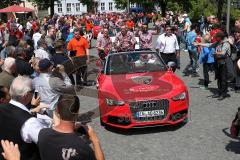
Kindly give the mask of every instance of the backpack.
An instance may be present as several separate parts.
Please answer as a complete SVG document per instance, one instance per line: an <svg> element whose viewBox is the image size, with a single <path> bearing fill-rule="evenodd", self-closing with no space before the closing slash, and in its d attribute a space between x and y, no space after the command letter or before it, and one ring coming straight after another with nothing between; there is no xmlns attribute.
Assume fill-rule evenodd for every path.
<svg viewBox="0 0 240 160"><path fill-rule="evenodd" d="M230 56L233 61L237 61L239 56L238 54L240 51L240 45L234 44L229 43L231 48L231 56Z"/></svg>

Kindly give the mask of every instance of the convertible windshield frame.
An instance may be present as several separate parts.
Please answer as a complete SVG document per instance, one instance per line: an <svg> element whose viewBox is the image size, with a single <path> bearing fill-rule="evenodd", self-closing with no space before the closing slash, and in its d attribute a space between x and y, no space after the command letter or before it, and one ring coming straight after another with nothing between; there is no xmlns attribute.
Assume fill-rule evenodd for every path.
<svg viewBox="0 0 240 160"><path fill-rule="evenodd" d="M163 72L168 70L168 69L166 65L162 59L157 52L151 51L131 51L127 52L121 52L113 53L109 54L106 58L106 62L104 66L104 74L109 75L126 74L150 72ZM110 71L112 57L114 56L118 56L130 58L136 56L140 56L142 54L153 54L155 59L156 59L157 63L161 63L159 64L153 64L154 67L157 67L157 65L161 65L160 67L155 70L142 70L131 72L132 70L130 69L129 71L121 72L114 73ZM146 63L149 65L150 65L150 63ZM139 57L138 61L140 59ZM124 61L123 59L122 61Z"/></svg>

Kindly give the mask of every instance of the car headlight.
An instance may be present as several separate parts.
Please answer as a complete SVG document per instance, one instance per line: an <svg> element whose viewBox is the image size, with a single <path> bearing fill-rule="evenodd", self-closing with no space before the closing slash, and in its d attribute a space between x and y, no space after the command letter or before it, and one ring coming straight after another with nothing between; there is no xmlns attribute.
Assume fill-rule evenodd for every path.
<svg viewBox="0 0 240 160"><path fill-rule="evenodd" d="M124 101L116 100L111 99L107 98L105 100L107 105L110 106L123 106L125 104Z"/></svg>
<svg viewBox="0 0 240 160"><path fill-rule="evenodd" d="M173 97L172 96L172 100L176 101L181 100L185 100L186 98L186 92L183 92L179 94Z"/></svg>

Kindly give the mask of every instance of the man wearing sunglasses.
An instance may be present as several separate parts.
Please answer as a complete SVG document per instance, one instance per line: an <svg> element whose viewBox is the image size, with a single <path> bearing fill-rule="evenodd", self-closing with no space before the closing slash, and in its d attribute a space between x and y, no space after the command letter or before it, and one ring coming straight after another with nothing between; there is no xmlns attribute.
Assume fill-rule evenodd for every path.
<svg viewBox="0 0 240 160"><path fill-rule="evenodd" d="M162 34L158 37L156 47L157 52L158 52L166 64L168 64L170 62L175 62L173 63L177 64L177 58L180 54L178 41L176 35L171 31L173 31L172 27L168 26L166 26L165 29L165 33Z"/></svg>

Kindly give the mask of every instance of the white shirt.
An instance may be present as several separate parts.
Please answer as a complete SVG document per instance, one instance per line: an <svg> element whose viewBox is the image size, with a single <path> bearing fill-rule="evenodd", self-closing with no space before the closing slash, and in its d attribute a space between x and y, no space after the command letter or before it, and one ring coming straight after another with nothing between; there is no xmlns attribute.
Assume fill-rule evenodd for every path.
<svg viewBox="0 0 240 160"><path fill-rule="evenodd" d="M33 29L32 28L32 26L31 22L28 21L26 25L26 29L29 30Z"/></svg>
<svg viewBox="0 0 240 160"><path fill-rule="evenodd" d="M47 116L38 114L37 117L38 118L33 117L27 120L23 125L20 132L22 137L23 141L27 143L32 143L33 141L36 145L38 141L38 136L41 129L45 128L50 127L51 121L51 119ZM30 114L29 108L28 110L27 107L20 103L16 101L12 100L9 103L29 113Z"/></svg>
<svg viewBox="0 0 240 160"><path fill-rule="evenodd" d="M22 32L23 30L23 26L21 24L17 23L16 25L18 29Z"/></svg>
<svg viewBox="0 0 240 160"><path fill-rule="evenodd" d="M179 47L176 35L174 34L173 34L170 36L165 36L165 32L164 34L162 34L158 37L156 47L157 50L158 48L160 52L165 53L175 53L177 49L178 51L179 49Z"/></svg>
<svg viewBox="0 0 240 160"><path fill-rule="evenodd" d="M41 102L46 104L49 105L50 110L54 110L56 106L55 105L57 102L59 98L59 94L54 90L53 89L50 85L49 80L50 82L50 76L52 76L48 73L40 73L40 75L34 78L32 82L33 88L36 90L38 90L40 96Z"/></svg>
<svg viewBox="0 0 240 160"><path fill-rule="evenodd" d="M37 57L41 59L45 59L46 58L50 60L50 54L42 48L40 48L34 51L35 55L35 57Z"/></svg>
<svg viewBox="0 0 240 160"><path fill-rule="evenodd" d="M38 33L34 33L32 38L34 42L34 48L37 49L38 44L37 43L41 37L43 35L41 33L37 32Z"/></svg>

